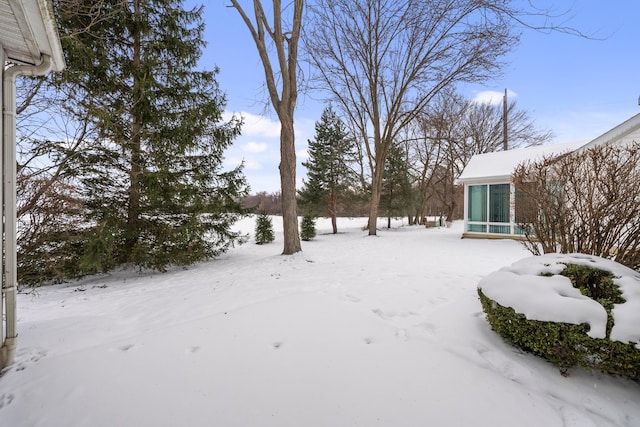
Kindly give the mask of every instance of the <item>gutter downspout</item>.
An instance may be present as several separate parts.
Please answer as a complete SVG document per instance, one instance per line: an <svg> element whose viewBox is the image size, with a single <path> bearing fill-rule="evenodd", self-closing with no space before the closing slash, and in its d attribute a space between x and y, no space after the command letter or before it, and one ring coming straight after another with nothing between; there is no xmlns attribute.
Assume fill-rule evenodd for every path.
<svg viewBox="0 0 640 427"><path fill-rule="evenodd" d="M52 57L43 54L40 65L14 65L5 69L2 81L3 129L2 145L3 155L3 197L5 222L4 227L4 252L5 256L3 267L4 280L2 286L2 292L6 306L6 332L5 339L0 348L0 369L14 362L17 344L17 332L16 303L17 283L16 212L17 208L16 201L16 77L21 76L37 76L44 75L52 69Z"/></svg>

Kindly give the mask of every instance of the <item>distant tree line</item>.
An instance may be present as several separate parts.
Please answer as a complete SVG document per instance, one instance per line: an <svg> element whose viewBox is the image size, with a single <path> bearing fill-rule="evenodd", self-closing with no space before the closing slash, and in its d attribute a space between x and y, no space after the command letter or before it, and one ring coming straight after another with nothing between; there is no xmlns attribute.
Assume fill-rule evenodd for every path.
<svg viewBox="0 0 640 427"><path fill-rule="evenodd" d="M505 149L504 119L505 113L502 105L476 102L463 97L448 89L438 95L405 129L390 146L384 164L377 217L387 217L389 225L392 217L406 217L409 224L423 224L426 218L435 216L452 220L462 218L463 190L456 180L473 155ZM371 170L367 168L366 150L356 137L357 133L347 126L332 108L328 106L317 123L315 139L309 141L309 159L303 163L308 173L299 192L300 213L334 218L334 233L336 232L335 217L369 214L372 206ZM540 144L552 138L551 132L537 129L526 111L518 109L515 101L507 105L507 149Z"/></svg>

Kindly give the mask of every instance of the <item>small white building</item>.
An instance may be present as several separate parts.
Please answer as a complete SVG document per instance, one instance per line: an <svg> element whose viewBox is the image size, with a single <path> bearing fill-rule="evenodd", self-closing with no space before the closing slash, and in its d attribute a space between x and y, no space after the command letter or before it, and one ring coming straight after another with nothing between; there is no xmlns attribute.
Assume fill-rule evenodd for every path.
<svg viewBox="0 0 640 427"><path fill-rule="evenodd" d="M0 357L0 369L13 363L17 342L16 319L17 268L16 261L16 77L24 75L43 75L51 71L60 71L64 69L65 64L51 2L50 0L0 0L0 59L2 64L0 68L2 121L0 119L0 133L2 140L2 150L0 150L0 162L4 171L1 190L4 222L0 222L1 232L4 236L2 251L2 297L0 301Z"/></svg>
<svg viewBox="0 0 640 427"><path fill-rule="evenodd" d="M640 140L640 113L593 140L560 144L554 144L474 155L459 178L459 182L464 185L464 226L463 237L490 238L519 238L523 234L518 226L515 192L512 175L516 167L523 162L541 160L548 157L585 149L602 144L617 143L622 144Z"/></svg>

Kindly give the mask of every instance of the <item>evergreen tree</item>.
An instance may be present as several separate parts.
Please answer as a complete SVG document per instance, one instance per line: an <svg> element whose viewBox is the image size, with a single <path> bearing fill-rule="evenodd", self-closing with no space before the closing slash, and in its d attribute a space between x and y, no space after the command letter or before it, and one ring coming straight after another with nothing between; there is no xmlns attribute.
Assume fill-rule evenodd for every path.
<svg viewBox="0 0 640 427"><path fill-rule="evenodd" d="M308 149L309 157L308 161L301 163L308 169L308 181L304 183L304 188L299 192L300 204L308 213L317 215L326 213L332 220L333 234L337 233L336 219L338 211L338 203L341 195L351 186L355 179L354 174L349 165L354 159L356 155L355 142L349 135L344 124L330 106L323 111L320 121L315 124L315 140L308 140Z"/></svg>
<svg viewBox="0 0 640 427"><path fill-rule="evenodd" d="M273 242L275 238L274 233L272 221L270 215L269 217L266 213L262 213L256 218L255 237L256 244L262 244L269 243Z"/></svg>
<svg viewBox="0 0 640 427"><path fill-rule="evenodd" d="M381 210L387 212L388 228L391 228L391 216L402 216L405 214L411 214L414 196L409 171L409 164L405 148L400 144L395 144L391 146L385 165L380 203Z"/></svg>
<svg viewBox="0 0 640 427"><path fill-rule="evenodd" d="M172 264L185 265L215 256L243 238L229 227L243 212L238 200L246 194L247 186L241 167L225 172L221 170L224 150L240 132L240 121L221 122L225 99L215 79L216 71L199 71L195 69L202 50L204 25L200 17L202 6L189 10L183 9L183 0L106 0L102 6L99 17L74 10L73 5L91 10L91 0L79 0L59 9L68 69L59 79L58 84L67 88L70 96L69 108L76 120L95 130L91 147L74 157L73 167L84 196L87 224L80 262L85 271L104 271L122 263L160 269Z"/></svg>
<svg viewBox="0 0 640 427"><path fill-rule="evenodd" d="M301 231L300 236L303 241L309 241L316 237L315 221L314 217L311 215L304 215L301 222Z"/></svg>

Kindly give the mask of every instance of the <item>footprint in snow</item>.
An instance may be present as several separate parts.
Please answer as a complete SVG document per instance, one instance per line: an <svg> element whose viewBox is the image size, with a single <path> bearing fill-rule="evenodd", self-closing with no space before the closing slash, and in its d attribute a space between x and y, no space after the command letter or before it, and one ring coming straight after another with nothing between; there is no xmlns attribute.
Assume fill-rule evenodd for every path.
<svg viewBox="0 0 640 427"><path fill-rule="evenodd" d="M133 344L125 344L117 349L123 352L127 352L136 346Z"/></svg>
<svg viewBox="0 0 640 427"><path fill-rule="evenodd" d="M498 351L494 351L479 343L475 348L479 355L488 363L489 367L505 376L507 378L518 383L521 383L531 378L532 374L531 370L524 366L514 361L510 360Z"/></svg>
<svg viewBox="0 0 640 427"><path fill-rule="evenodd" d="M0 409L11 404L14 399L14 395L10 393L3 393L1 394L0 395Z"/></svg>
<svg viewBox="0 0 640 427"><path fill-rule="evenodd" d="M597 427L597 424L591 419L583 413L576 408L568 406L563 406L559 409L562 416L563 422L563 427Z"/></svg>
<svg viewBox="0 0 640 427"><path fill-rule="evenodd" d="M436 336L438 332L438 328L436 325L429 322L425 322L415 325L424 331L427 336L431 337Z"/></svg>
<svg viewBox="0 0 640 427"><path fill-rule="evenodd" d="M395 336L403 341L408 341L409 337L407 331L404 329L398 328L400 329L396 329L396 331Z"/></svg>
<svg viewBox="0 0 640 427"><path fill-rule="evenodd" d="M17 354L15 367L15 371L22 371L26 369L30 364L34 364L47 355L47 350L40 348L27 348L19 350Z"/></svg>
<svg viewBox="0 0 640 427"><path fill-rule="evenodd" d="M360 298L357 297L349 294L346 294L345 297L348 301L356 303L361 301Z"/></svg>
<svg viewBox="0 0 640 427"><path fill-rule="evenodd" d="M376 309L371 310L372 312L381 318L385 320L389 319L388 318L388 317L380 308L376 308Z"/></svg>

